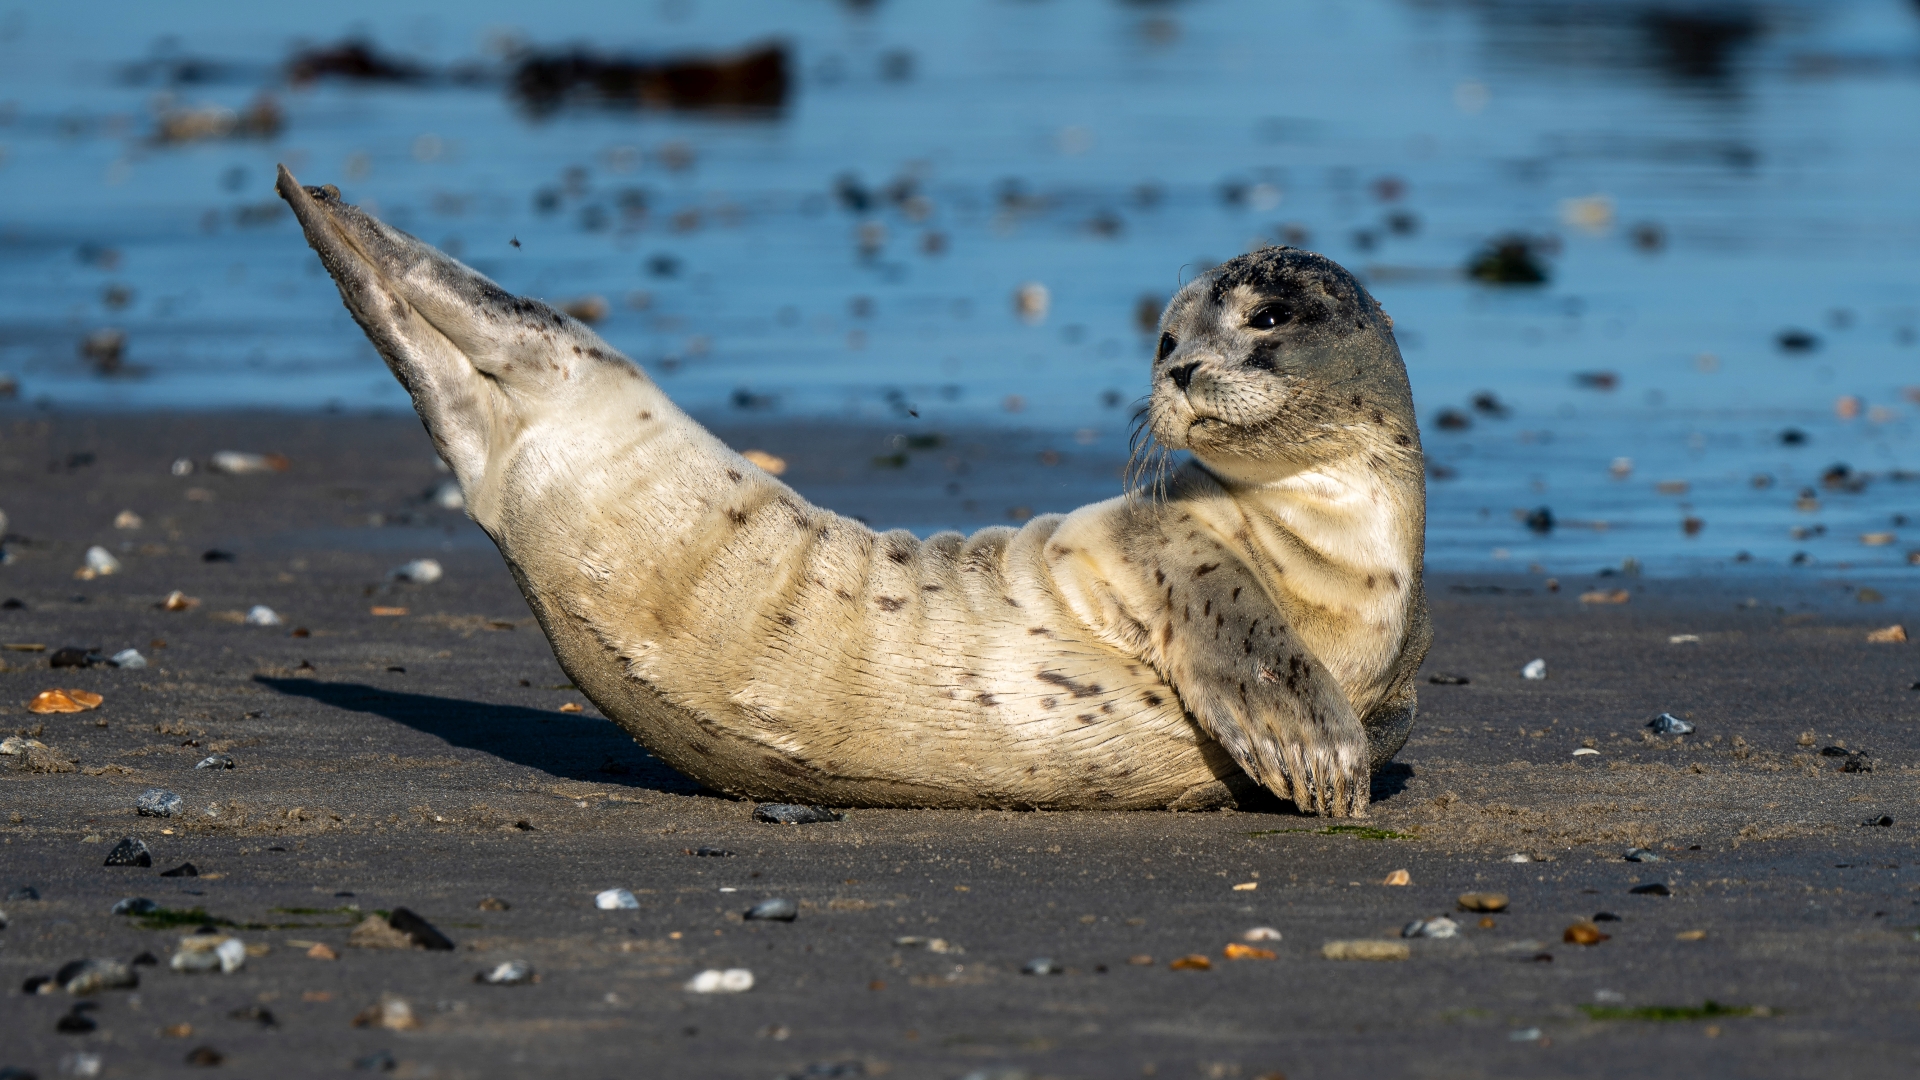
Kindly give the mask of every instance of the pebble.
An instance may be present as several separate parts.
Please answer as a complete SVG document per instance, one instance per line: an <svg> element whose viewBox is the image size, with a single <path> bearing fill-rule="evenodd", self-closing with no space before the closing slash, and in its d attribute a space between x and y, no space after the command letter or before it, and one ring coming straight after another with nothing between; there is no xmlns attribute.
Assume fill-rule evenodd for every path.
<svg viewBox="0 0 1920 1080"><path fill-rule="evenodd" d="M1383 879L1382 884L1388 886L1407 886L1411 884L1410 872L1405 869L1398 869L1391 872Z"/></svg>
<svg viewBox="0 0 1920 1080"><path fill-rule="evenodd" d="M354 1027L373 1027L397 1031L414 1029L419 1025L410 1005L405 999L388 994L383 996L380 1003L369 1007L356 1015L352 1022Z"/></svg>
<svg viewBox="0 0 1920 1080"><path fill-rule="evenodd" d="M151 867L153 864L150 850L143 840L133 837L125 837L108 854L103 865L108 866L124 866Z"/></svg>
<svg viewBox="0 0 1920 1080"><path fill-rule="evenodd" d="M1600 753L1596 748L1582 747L1572 751L1572 756L1596 756Z"/></svg>
<svg viewBox="0 0 1920 1080"><path fill-rule="evenodd" d="M55 1030L63 1034L86 1034L97 1030L97 1023L83 1011L81 1006L76 1005L73 1009L56 1021Z"/></svg>
<svg viewBox="0 0 1920 1080"><path fill-rule="evenodd" d="M704 845L693 849L683 849L683 853L699 857L733 857L734 853L728 850Z"/></svg>
<svg viewBox="0 0 1920 1080"><path fill-rule="evenodd" d="M85 554L86 569L95 575L106 576L118 573L122 568L122 564L113 554L103 547L95 545L89 548Z"/></svg>
<svg viewBox="0 0 1920 1080"><path fill-rule="evenodd" d="M1321 949L1323 957L1330 960L1381 961L1405 961L1411 956L1410 949L1404 942L1362 939L1328 941Z"/></svg>
<svg viewBox="0 0 1920 1080"><path fill-rule="evenodd" d="M1686 721L1673 716L1669 713L1662 713L1647 724L1656 734L1671 735L1680 735L1693 733L1695 729L1694 725Z"/></svg>
<svg viewBox="0 0 1920 1080"><path fill-rule="evenodd" d="M102 1054L88 1052L77 1052L61 1056L59 1066L60 1074L84 1079L99 1076L103 1066Z"/></svg>
<svg viewBox="0 0 1920 1080"><path fill-rule="evenodd" d="M503 962L488 970L476 974L475 981L495 985L522 985L537 981L537 975L528 963L516 960Z"/></svg>
<svg viewBox="0 0 1920 1080"><path fill-rule="evenodd" d="M159 906L155 901L142 897L129 897L115 903L110 913L116 915L143 915L158 910Z"/></svg>
<svg viewBox="0 0 1920 1080"><path fill-rule="evenodd" d="M1050 958L1040 957L1029 960L1021 969L1023 975L1056 975L1064 973L1064 969Z"/></svg>
<svg viewBox="0 0 1920 1080"><path fill-rule="evenodd" d="M115 653L109 658L111 663L116 667L127 670L140 670L148 667L148 660L134 648L128 648Z"/></svg>
<svg viewBox="0 0 1920 1080"><path fill-rule="evenodd" d="M39 891L34 886L17 886L8 892L5 900L12 901L37 901L41 899Z"/></svg>
<svg viewBox="0 0 1920 1080"><path fill-rule="evenodd" d="M1501 912L1506 910L1509 904L1509 898L1507 894L1495 892L1474 892L1462 894L1456 899L1459 907L1462 911L1483 912Z"/></svg>
<svg viewBox="0 0 1920 1080"><path fill-rule="evenodd" d="M393 569L389 575L394 580L424 585L439 581L443 576L443 568L437 560L428 558L414 560Z"/></svg>
<svg viewBox="0 0 1920 1080"><path fill-rule="evenodd" d="M638 900L631 891L623 888L613 888L598 893L595 897L595 906L601 910L631 910L640 908Z"/></svg>
<svg viewBox="0 0 1920 1080"><path fill-rule="evenodd" d="M1593 923L1582 921L1569 925L1563 932L1563 939L1565 943L1587 946L1593 946L1610 939L1610 935L1603 932Z"/></svg>
<svg viewBox="0 0 1920 1080"><path fill-rule="evenodd" d="M249 609L244 618L245 624L250 626L271 627L283 625L283 619L272 609L264 605L254 605Z"/></svg>
<svg viewBox="0 0 1920 1080"><path fill-rule="evenodd" d="M393 909L388 921L391 928L407 936L413 945L431 951L452 951L455 947L454 942L424 918L404 907Z"/></svg>
<svg viewBox="0 0 1920 1080"><path fill-rule="evenodd" d="M247 957L246 945L238 938L215 933L211 934L199 933L182 938L180 946L171 958L169 966L174 971L184 973L206 972L217 970L228 975L243 966Z"/></svg>
<svg viewBox="0 0 1920 1080"><path fill-rule="evenodd" d="M1277 941L1282 940L1282 933L1275 928L1264 926L1249 928L1242 935L1242 940L1250 942L1271 941Z"/></svg>
<svg viewBox="0 0 1920 1080"><path fill-rule="evenodd" d="M1634 895L1671 896L1671 890L1666 884L1657 882L1636 886L1630 889L1629 893Z"/></svg>
<svg viewBox="0 0 1920 1080"><path fill-rule="evenodd" d="M1538 1026L1510 1031L1508 1037L1511 1042L1533 1042L1540 1041L1543 1037L1542 1030Z"/></svg>
<svg viewBox="0 0 1920 1080"><path fill-rule="evenodd" d="M323 943L315 943L307 951L305 955L310 959L326 961L339 960L339 953L334 949Z"/></svg>
<svg viewBox="0 0 1920 1080"><path fill-rule="evenodd" d="M799 911L797 903L791 900L782 898L772 898L757 903L745 912L744 919L794 922Z"/></svg>
<svg viewBox="0 0 1920 1080"><path fill-rule="evenodd" d="M170 817L180 810L184 801L180 795L164 789L154 788L145 791L138 796L135 802L135 808L139 816Z"/></svg>
<svg viewBox="0 0 1920 1080"><path fill-rule="evenodd" d="M1520 673L1524 679L1536 681L1547 679L1547 668L1546 661L1541 658L1536 658L1523 666Z"/></svg>
<svg viewBox="0 0 1920 1080"><path fill-rule="evenodd" d="M1864 827L1890 827L1894 825L1894 819L1890 816L1883 816L1873 819L1864 820L1861 824Z"/></svg>
<svg viewBox="0 0 1920 1080"><path fill-rule="evenodd" d="M1636 847L1625 852L1623 858L1627 861L1642 863L1662 861L1662 856L1649 849Z"/></svg>
<svg viewBox="0 0 1920 1080"><path fill-rule="evenodd" d="M1530 863L1534 861L1531 855L1524 853L1513 853L1506 857L1506 861L1510 863Z"/></svg>
<svg viewBox="0 0 1920 1080"><path fill-rule="evenodd" d="M210 470L235 475L286 471L290 464L287 459L277 454L273 455L232 451L219 451L212 455L208 463Z"/></svg>
<svg viewBox="0 0 1920 1080"><path fill-rule="evenodd" d="M1208 957L1198 954L1190 954L1173 960L1169 965L1171 970L1190 970L1203 971L1210 970L1212 965Z"/></svg>
<svg viewBox="0 0 1920 1080"><path fill-rule="evenodd" d="M211 1046L203 1045L192 1049L185 1057L185 1063L189 1065L207 1067L218 1066L225 1061L224 1055Z"/></svg>
<svg viewBox="0 0 1920 1080"><path fill-rule="evenodd" d="M479 910L488 911L505 911L510 910L511 906L507 901L494 897L487 897L480 900L477 906Z"/></svg>
<svg viewBox="0 0 1920 1080"><path fill-rule="evenodd" d="M69 962L56 973L54 980L71 995L86 996L106 990L136 988L139 984L138 975L127 962L114 958L92 958Z"/></svg>
<svg viewBox="0 0 1920 1080"><path fill-rule="evenodd" d="M1401 932L1402 938L1415 938L1448 939L1458 937L1459 925L1448 916L1440 916L1432 919L1417 919L1409 923Z"/></svg>
<svg viewBox="0 0 1920 1080"><path fill-rule="evenodd" d="M352 1063L354 1069L358 1071L381 1072L391 1072L397 1067L398 1061L390 1051L380 1050L356 1059Z"/></svg>
<svg viewBox="0 0 1920 1080"><path fill-rule="evenodd" d="M217 753L205 757L194 766L195 769L229 770L235 767L234 759L229 755L222 753Z"/></svg>
<svg viewBox="0 0 1920 1080"><path fill-rule="evenodd" d="M389 921L371 913L353 928L347 942L350 947L376 949L411 949L414 943L411 937L391 926Z"/></svg>
<svg viewBox="0 0 1920 1080"><path fill-rule="evenodd" d="M703 970L685 983L683 989L695 993L738 993L750 990L754 984L754 977L750 970L738 968L724 970L712 969Z"/></svg>
<svg viewBox="0 0 1920 1080"><path fill-rule="evenodd" d="M161 872L158 876L172 878L195 877L200 876L197 868L192 862L184 862L178 866Z"/></svg>
<svg viewBox="0 0 1920 1080"><path fill-rule="evenodd" d="M757 822L794 825L831 822L844 820L845 814L822 807L795 804L769 803L756 806L752 816Z"/></svg>

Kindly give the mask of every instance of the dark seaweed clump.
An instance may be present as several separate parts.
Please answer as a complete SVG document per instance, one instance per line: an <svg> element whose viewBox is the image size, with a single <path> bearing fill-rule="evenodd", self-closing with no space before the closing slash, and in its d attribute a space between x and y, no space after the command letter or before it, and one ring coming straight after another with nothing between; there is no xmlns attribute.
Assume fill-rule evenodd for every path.
<svg viewBox="0 0 1920 1080"><path fill-rule="evenodd" d="M1512 234L1495 239L1471 258L1466 266L1469 276L1481 282L1504 285L1536 285L1548 283L1549 271L1535 240L1518 234Z"/></svg>
<svg viewBox="0 0 1920 1080"><path fill-rule="evenodd" d="M518 59L509 82L510 94L534 115L547 115L576 100L611 108L752 111L777 109L785 105L791 91L790 59L785 45L774 43L723 56L680 56L657 61L597 56L582 50L525 54Z"/></svg>

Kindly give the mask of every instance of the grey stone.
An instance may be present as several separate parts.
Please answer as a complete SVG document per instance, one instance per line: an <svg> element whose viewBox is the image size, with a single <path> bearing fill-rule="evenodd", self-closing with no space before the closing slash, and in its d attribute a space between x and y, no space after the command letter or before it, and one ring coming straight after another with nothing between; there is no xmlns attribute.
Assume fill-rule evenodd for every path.
<svg viewBox="0 0 1920 1080"><path fill-rule="evenodd" d="M195 765L195 769L231 770L235 767L234 759L229 755L222 753L215 753L204 758Z"/></svg>
<svg viewBox="0 0 1920 1080"><path fill-rule="evenodd" d="M91 958L69 962L60 969L53 979L69 993L76 996L86 996L106 990L136 988L139 984L138 975L127 962L116 958Z"/></svg>
<svg viewBox="0 0 1920 1080"><path fill-rule="evenodd" d="M130 897L117 902L111 910L111 914L120 915L144 915L159 909L159 905L150 899L142 897Z"/></svg>
<svg viewBox="0 0 1920 1080"><path fill-rule="evenodd" d="M135 807L140 816L170 817L180 810L184 801L180 795L164 789L154 788L141 793L135 801Z"/></svg>
<svg viewBox="0 0 1920 1080"><path fill-rule="evenodd" d="M822 807L793 804L770 803L756 806L752 817L757 822L795 825L831 822L844 820L845 814Z"/></svg>
<svg viewBox="0 0 1920 1080"><path fill-rule="evenodd" d="M797 903L791 900L782 898L772 898L758 902L745 912L744 918L749 920L794 921L799 911Z"/></svg>
<svg viewBox="0 0 1920 1080"><path fill-rule="evenodd" d="M1694 725L1686 721L1673 716L1669 713L1662 713L1646 725L1657 734L1672 735L1680 735L1692 733L1696 730Z"/></svg>
<svg viewBox="0 0 1920 1080"><path fill-rule="evenodd" d="M102 865L111 866L126 866L149 867L153 865L151 852L143 841L134 837L125 837L109 853Z"/></svg>

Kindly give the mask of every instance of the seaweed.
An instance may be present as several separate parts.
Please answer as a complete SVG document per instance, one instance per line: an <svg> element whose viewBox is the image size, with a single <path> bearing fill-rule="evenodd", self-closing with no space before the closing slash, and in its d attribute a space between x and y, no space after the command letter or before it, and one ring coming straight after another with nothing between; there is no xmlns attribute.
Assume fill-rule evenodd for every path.
<svg viewBox="0 0 1920 1080"><path fill-rule="evenodd" d="M1634 1007L1595 1005L1578 1006L1592 1020L1630 1020L1652 1022L1683 1022L1722 1018L1774 1015L1774 1011L1763 1007L1749 1006L1724 1006L1710 999L1697 1006L1640 1006Z"/></svg>

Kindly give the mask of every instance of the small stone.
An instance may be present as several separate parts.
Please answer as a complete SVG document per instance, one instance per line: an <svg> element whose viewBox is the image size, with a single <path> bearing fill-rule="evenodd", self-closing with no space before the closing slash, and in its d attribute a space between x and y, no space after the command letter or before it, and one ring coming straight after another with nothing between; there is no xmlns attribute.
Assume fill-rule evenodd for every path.
<svg viewBox="0 0 1920 1080"><path fill-rule="evenodd" d="M170 961L171 970L183 973L208 972L217 970L229 975L244 965L248 954L245 943L238 938L217 933L199 933L182 938L180 946Z"/></svg>
<svg viewBox="0 0 1920 1080"><path fill-rule="evenodd" d="M174 878L193 877L200 876L197 867L192 862L185 862L178 866L161 872L158 876Z"/></svg>
<svg viewBox="0 0 1920 1080"><path fill-rule="evenodd" d="M127 670L140 670L148 667L148 660L134 648L128 648L115 653L110 659L110 663L119 668Z"/></svg>
<svg viewBox="0 0 1920 1080"><path fill-rule="evenodd" d="M66 1034L86 1034L95 1031L98 1025L93 1019L79 1010L74 1010L56 1020L55 1030L59 1033Z"/></svg>
<svg viewBox="0 0 1920 1080"><path fill-rule="evenodd" d="M1530 863L1534 861L1532 855L1525 853L1513 853L1506 857L1506 861L1510 863Z"/></svg>
<svg viewBox="0 0 1920 1080"><path fill-rule="evenodd" d="M117 902L112 908L110 913L117 915L144 915L158 910L159 905L150 899L142 897L130 897Z"/></svg>
<svg viewBox="0 0 1920 1080"><path fill-rule="evenodd" d="M1890 816L1883 816L1873 819L1866 820L1861 823L1863 827L1890 827L1894 825L1894 819Z"/></svg>
<svg viewBox="0 0 1920 1080"><path fill-rule="evenodd" d="M695 993L738 993L750 990L754 984L754 977L750 970L738 968L724 970L712 969L703 970L684 984L684 990Z"/></svg>
<svg viewBox="0 0 1920 1080"><path fill-rule="evenodd" d="M142 840L134 837L125 837L109 853L102 865L111 866L123 866L149 867L153 866L151 851Z"/></svg>
<svg viewBox="0 0 1920 1080"><path fill-rule="evenodd" d="M509 911L511 906L507 901L492 897L482 898L477 906L479 910L488 911Z"/></svg>
<svg viewBox="0 0 1920 1080"><path fill-rule="evenodd" d="M414 1029L419 1025L407 1000L390 995L383 995L380 1003L369 1007L356 1015L352 1022L354 1027L375 1027L387 1030L401 1031Z"/></svg>
<svg viewBox="0 0 1920 1080"><path fill-rule="evenodd" d="M1391 872L1383 879L1382 884L1388 886L1407 886L1411 884L1410 870L1398 869Z"/></svg>
<svg viewBox="0 0 1920 1080"><path fill-rule="evenodd" d="M1462 911L1483 912L1498 912L1505 911L1510 903L1507 894L1495 892L1473 892L1460 895L1457 899L1458 906Z"/></svg>
<svg viewBox="0 0 1920 1080"><path fill-rule="evenodd" d="M351 931L347 943L350 947L374 949L411 949L414 943L408 935L392 927L388 921L375 914L369 914Z"/></svg>
<svg viewBox="0 0 1920 1080"><path fill-rule="evenodd" d="M1412 955L1408 946L1401 941L1363 940L1340 940L1327 942L1322 948L1322 956L1329 960L1378 961L1405 961Z"/></svg>
<svg viewBox="0 0 1920 1080"><path fill-rule="evenodd" d="M1064 969L1050 958L1042 957L1029 960L1021 969L1023 975L1056 975L1064 973Z"/></svg>
<svg viewBox="0 0 1920 1080"><path fill-rule="evenodd" d="M1547 679L1547 667L1545 659L1536 659L1527 663L1521 670L1521 675L1524 679L1536 681Z"/></svg>
<svg viewBox="0 0 1920 1080"><path fill-rule="evenodd" d="M1448 939L1458 937L1459 925L1449 917L1440 916L1432 919L1416 919L1403 928L1401 935L1404 938Z"/></svg>
<svg viewBox="0 0 1920 1080"><path fill-rule="evenodd" d="M397 1067L398 1061L390 1051L380 1050L354 1060L352 1064L354 1069L359 1071L382 1072L391 1072Z"/></svg>
<svg viewBox="0 0 1920 1080"><path fill-rule="evenodd" d="M1662 856L1652 850L1645 848L1636 847L1625 852L1623 858L1627 861L1642 863L1646 863L1662 861Z"/></svg>
<svg viewBox="0 0 1920 1080"><path fill-rule="evenodd" d="M283 625L283 619L272 609L264 605L254 605L247 612L244 618L244 623L249 626L266 627L273 627Z"/></svg>
<svg viewBox="0 0 1920 1080"><path fill-rule="evenodd" d="M515 960L503 962L488 970L476 974L475 981L495 985L522 985L537 981L537 976L531 966L524 962Z"/></svg>
<svg viewBox="0 0 1920 1080"><path fill-rule="evenodd" d="M598 893L595 897L595 906L601 910L634 910L640 907L638 900L631 891L623 888L613 888Z"/></svg>
<svg viewBox="0 0 1920 1080"><path fill-rule="evenodd" d="M1129 957L1127 963L1133 966L1152 966L1154 962L1153 956L1146 954L1137 954Z"/></svg>
<svg viewBox="0 0 1920 1080"><path fill-rule="evenodd" d="M323 943L316 943L307 950L305 955L311 959L326 961L334 961L339 959L338 951Z"/></svg>
<svg viewBox="0 0 1920 1080"><path fill-rule="evenodd" d="M1664 735L1680 735L1693 733L1695 729L1694 725L1686 721L1673 716L1669 713L1662 713L1649 722L1646 726L1656 733Z"/></svg>
<svg viewBox="0 0 1920 1080"><path fill-rule="evenodd" d="M756 806L752 816L757 822L794 825L831 822L844 820L845 814L822 807L793 804L770 803Z"/></svg>
<svg viewBox="0 0 1920 1080"><path fill-rule="evenodd" d="M1429 683L1436 685L1460 686L1471 684L1468 676L1446 673L1435 673L1429 676Z"/></svg>
<svg viewBox="0 0 1920 1080"><path fill-rule="evenodd" d="M1633 887L1628 891L1631 895L1663 896L1672 896L1671 889L1666 884L1656 882Z"/></svg>
<svg viewBox="0 0 1920 1080"><path fill-rule="evenodd" d="M209 459L208 466L211 471L239 475L288 471L291 463L287 458L279 454L264 454L226 450L217 452Z"/></svg>
<svg viewBox="0 0 1920 1080"><path fill-rule="evenodd" d="M1583 747L1572 750L1572 756L1576 757L1597 755L1600 753L1596 748Z"/></svg>
<svg viewBox="0 0 1920 1080"><path fill-rule="evenodd" d="M1508 1035L1509 1041L1516 1042L1536 1042L1542 1040L1543 1034L1540 1028L1536 1027L1512 1030Z"/></svg>
<svg viewBox="0 0 1920 1080"><path fill-rule="evenodd" d="M100 546L91 546L85 554L86 569L96 576L108 576L119 572L122 568L121 562L105 548Z"/></svg>
<svg viewBox="0 0 1920 1080"><path fill-rule="evenodd" d="M1612 913L1603 911L1595 914L1591 921L1596 923L1603 922L1617 922L1622 920L1619 915Z"/></svg>
<svg viewBox="0 0 1920 1080"><path fill-rule="evenodd" d="M1281 932L1274 928L1265 926L1257 926L1249 929L1241 934L1242 940L1250 942L1275 941L1283 940Z"/></svg>
<svg viewBox="0 0 1920 1080"><path fill-rule="evenodd" d="M391 928L406 935L414 946L432 951L452 951L455 947L455 943L428 921L405 907L394 909L388 921Z"/></svg>
<svg viewBox="0 0 1920 1080"><path fill-rule="evenodd" d="M222 753L217 753L205 757L195 765L195 769L228 770L235 768L234 759L229 755Z"/></svg>
<svg viewBox="0 0 1920 1080"><path fill-rule="evenodd" d="M1271 950L1243 944L1235 942L1227 944L1223 950L1223 955L1229 960L1269 960L1276 959L1277 954Z"/></svg>
<svg viewBox="0 0 1920 1080"><path fill-rule="evenodd" d="M1212 965L1208 957L1198 954L1190 954L1173 960L1169 965L1171 970L1188 970L1203 971L1210 970Z"/></svg>
<svg viewBox="0 0 1920 1080"><path fill-rule="evenodd" d="M139 982L138 975L127 962L114 958L94 958L69 962L54 975L54 981L70 994L77 996L86 996L106 990L138 988Z"/></svg>
<svg viewBox="0 0 1920 1080"><path fill-rule="evenodd" d="M11 901L37 901L41 899L39 891L35 887L29 885L15 887L7 893L6 900Z"/></svg>
<svg viewBox="0 0 1920 1080"><path fill-rule="evenodd" d="M223 1055L211 1046L202 1045L189 1052L185 1058L185 1063L189 1065L210 1067L219 1065L225 1060Z"/></svg>
<svg viewBox="0 0 1920 1080"><path fill-rule="evenodd" d="M430 584L442 579L444 572L442 566L436 560L428 558L410 561L390 571L389 576L394 580L416 584Z"/></svg>
<svg viewBox="0 0 1920 1080"><path fill-rule="evenodd" d="M734 853L728 850L705 845L692 849L683 849L683 853L699 857L734 857Z"/></svg>
<svg viewBox="0 0 1920 1080"><path fill-rule="evenodd" d="M184 801L180 795L164 789L154 788L145 791L138 796L135 802L135 808L139 816L170 817L180 810Z"/></svg>
<svg viewBox="0 0 1920 1080"><path fill-rule="evenodd" d="M1610 935L1602 932L1593 923L1584 921L1572 924L1563 931L1563 942L1585 946L1593 946L1610 939Z"/></svg>
<svg viewBox="0 0 1920 1080"><path fill-rule="evenodd" d="M789 899L779 898L771 898L757 903L745 912L744 918L748 920L763 920L791 922L795 920L799 911L797 903Z"/></svg>
<svg viewBox="0 0 1920 1080"><path fill-rule="evenodd" d="M77 1052L61 1056L59 1068L62 1075L85 1079L99 1076L103 1066L102 1054L89 1052ZM31 1080L31 1073L18 1079Z"/></svg>

